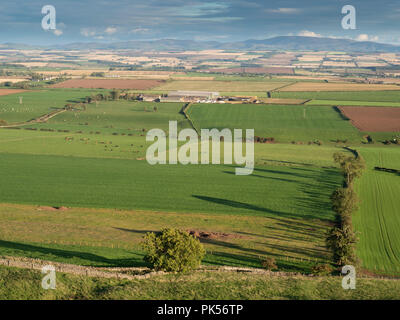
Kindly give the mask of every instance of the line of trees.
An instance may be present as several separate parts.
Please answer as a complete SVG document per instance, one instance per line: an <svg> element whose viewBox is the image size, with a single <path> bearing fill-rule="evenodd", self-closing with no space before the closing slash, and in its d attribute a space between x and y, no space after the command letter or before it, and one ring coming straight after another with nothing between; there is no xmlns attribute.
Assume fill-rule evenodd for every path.
<svg viewBox="0 0 400 320"><path fill-rule="evenodd" d="M137 94L133 93L126 92L122 92L118 89L114 89L108 93L99 93L95 95L87 96L85 97L85 101L86 103L90 103L98 101L107 101L126 100L137 100Z"/></svg>
<svg viewBox="0 0 400 320"><path fill-rule="evenodd" d="M352 215L358 208L359 200L355 191L354 190L354 180L362 175L362 173L365 168L365 161L358 153L357 156L347 156L342 153L334 153L334 161L339 164L345 178L343 186L334 191L331 196L332 204L332 208L336 213L336 224L329 232L327 239L327 246L333 251L335 260L338 266L342 266L348 264L357 265L359 262L355 252L355 246L358 240L357 236L353 229L352 220Z"/></svg>

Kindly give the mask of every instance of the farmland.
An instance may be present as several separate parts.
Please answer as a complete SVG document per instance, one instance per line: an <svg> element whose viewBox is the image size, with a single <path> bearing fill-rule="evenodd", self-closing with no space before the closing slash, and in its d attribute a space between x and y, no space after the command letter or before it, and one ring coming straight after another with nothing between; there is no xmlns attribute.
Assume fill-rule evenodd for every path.
<svg viewBox="0 0 400 320"><path fill-rule="evenodd" d="M341 91L345 92L348 91L371 91L394 90L400 90L400 87L395 85L370 84L364 84L342 83L325 83L303 82L298 82L294 84L280 89L278 90L283 92L287 91L294 92L321 91L332 91L330 92Z"/></svg>
<svg viewBox="0 0 400 320"><path fill-rule="evenodd" d="M220 91L239 92L266 91L273 90L279 88L288 84L287 82L257 81L193 81L171 81L154 88L154 90L168 91L179 90L209 91Z"/></svg>
<svg viewBox="0 0 400 320"><path fill-rule="evenodd" d="M38 51L33 62L23 61L4 70L28 78L34 75L40 80L27 81L26 87L15 85L0 90L0 123L14 126L0 129L0 256L35 259L97 268L128 267L148 267L140 244L145 233L171 227L194 232L207 250L201 265L205 268L224 266L262 268L264 259L273 257L279 270L290 275L263 278L255 274L196 272L184 275L185 279L174 285L181 290L173 294L164 287L174 276L169 274L143 281L95 279L83 276L61 275L60 282L64 290L46 294L32 290L31 294L10 289L8 297L59 298L72 297L67 285L88 285L88 291L81 297L114 298L159 297L172 298L337 298L398 298L398 280L358 279L359 291L341 291L338 277L306 277L294 275L315 273L315 267L327 264L337 276L338 265L332 250L326 246L327 233L338 221L332 207L331 193L343 185L343 173L332 159L336 151L351 156L358 151L365 159L367 166L363 176L355 181L356 193L360 199L359 210L352 215L354 228L359 238L355 251L361 262L357 274L369 275L400 276L398 194L400 185L396 173L374 170L375 166L399 170L400 155L397 141L399 134L400 86L382 83L382 71L352 67L358 60L355 55L335 52L241 52L222 50L172 52L84 52L77 51L63 52L69 62L57 63L64 55L48 57ZM161 129L169 136L169 121L177 121L178 129L254 129L256 137L253 174L246 176L235 176L236 164L150 165L146 160L146 151L153 142L145 141L150 129ZM39 276L36 272L0 266L0 280L10 274L23 278L27 287ZM202 91L219 92L222 99L196 98L196 92L176 98L172 91ZM367 61L387 66L393 58L361 55ZM38 122L29 121L58 110L64 111L49 119ZM197 290L195 295L182 282ZM98 283L112 290L99 290ZM11 288L12 279L4 282ZM7 295L1 287L0 296ZM221 150L227 145L221 140ZM97 71L105 75L94 76Z"/></svg>
<svg viewBox="0 0 400 320"><path fill-rule="evenodd" d="M330 142L337 139L348 139L355 143L359 141L361 137L358 131L352 127L350 123L342 118L339 113L331 107L319 107L313 106L309 107L288 105L215 105L211 104L203 105L195 104L189 110L190 116L196 128L249 128L255 128L255 135L265 137L274 137L277 141L282 142L300 141L306 143L310 141L319 140L326 142Z"/></svg>
<svg viewBox="0 0 400 320"><path fill-rule="evenodd" d="M308 105L319 105L340 106L362 106L383 107L400 107L400 103L398 102L380 102L358 101L351 101L329 100L312 100L305 103Z"/></svg>
<svg viewBox="0 0 400 320"><path fill-rule="evenodd" d="M357 182L357 191L361 199L360 207L353 220L357 231L360 232L360 241L357 248L357 252L362 262L362 266L367 269L380 273L400 275L400 239L398 230L400 226L400 218L398 209L400 205L400 198L398 195L400 191L399 174L378 171L373 168L376 166L400 170L400 152L399 148L390 148L386 149L376 148L361 148L361 153L366 159L368 166L367 170L363 177Z"/></svg>
<svg viewBox="0 0 400 320"><path fill-rule="evenodd" d="M281 92L273 92L272 95L273 98L283 98L306 99L320 100L341 101L348 101L383 102L393 102L397 103L400 99L400 91L339 91L331 92L327 91L315 92ZM333 105L342 105L337 102Z"/></svg>
<svg viewBox="0 0 400 320"><path fill-rule="evenodd" d="M400 109L396 108L370 107L360 107L354 106L352 107L348 106L346 107L340 107L340 109L345 116L351 120L351 121L359 130L369 132L400 132Z"/></svg>
<svg viewBox="0 0 400 320"><path fill-rule="evenodd" d="M63 108L68 103L80 102L85 96L90 94L90 91L78 90L39 90L34 91L27 91L9 95L0 96L0 119L7 121L9 123L27 121L55 110ZM20 104L20 96L22 100Z"/></svg>
<svg viewBox="0 0 400 320"><path fill-rule="evenodd" d="M156 80L135 80L119 79L111 80L107 79L103 80L95 79L75 79L71 80L68 80L51 86L54 88L80 88L103 89L134 89L143 90L150 89L158 85L163 82Z"/></svg>

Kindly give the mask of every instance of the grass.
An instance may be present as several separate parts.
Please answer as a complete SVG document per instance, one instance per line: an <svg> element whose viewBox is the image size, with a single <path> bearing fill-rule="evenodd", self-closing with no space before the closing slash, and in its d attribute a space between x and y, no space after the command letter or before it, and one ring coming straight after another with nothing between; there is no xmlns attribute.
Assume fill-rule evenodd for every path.
<svg viewBox="0 0 400 320"><path fill-rule="evenodd" d="M341 299L380 299L384 300L400 298L400 284L399 280L357 279L357 290L342 290L340 277L320 277L316 278L304 277L267 277L260 275L249 275L237 273L211 272L191 273L179 276L173 275L165 275L153 277L149 279L129 281L125 280L93 278L57 273L56 290L43 290L40 286L43 276L40 272L22 269L0 266L0 298L5 300L20 299L34 300L73 299L85 300L98 299L177 300L241 300L252 299L256 300L273 299L332 300Z"/></svg>
<svg viewBox="0 0 400 320"><path fill-rule="evenodd" d="M398 103L400 100L400 91L350 91L328 92L275 92L275 91L271 93L273 98L284 98L307 99L320 100L343 101L352 101L375 102L391 102Z"/></svg>
<svg viewBox="0 0 400 320"><path fill-rule="evenodd" d="M325 219L332 219L328 198L331 191L339 183L340 177L336 169L312 167L296 167L272 166L255 168L254 175L238 177L234 175L234 166L222 165L150 165L145 161L36 155L10 154L2 153L0 157L0 174L2 178L0 201L4 202L61 206L160 210L166 211L232 213L248 215L294 217Z"/></svg>
<svg viewBox="0 0 400 320"><path fill-rule="evenodd" d="M400 103L398 102L382 102L360 101L348 101L328 100L312 100L308 102L305 104L310 105L320 105L341 106L371 106L380 107L378 106L387 107L400 107Z"/></svg>
<svg viewBox="0 0 400 320"><path fill-rule="evenodd" d="M330 262L330 257L324 246L325 232L334 217L328 197L343 179L333 166L331 154L338 149L330 142L337 139L348 140L350 144L359 144L363 135L330 106L238 105L197 104L188 111L197 128L254 128L256 135L274 138L280 142L321 140L325 145L255 144L256 171L250 176L238 177L234 175L234 167L225 165L149 166L146 161L134 160L145 157L146 146L144 129L160 128L168 131L168 120L178 120L179 129L190 127L190 123L179 112L183 103L145 103L121 101L90 104L85 112L65 112L46 123L29 126L39 130L0 130L0 174L2 178L0 189L0 254L36 257L49 260L99 266L143 265L143 254L138 245L144 232L161 230L165 226L241 235L236 237L205 242L208 253L203 263L217 265L259 266L261 256L275 256L280 269L307 272L316 261ZM362 232L357 251L365 268L388 274L398 271L400 247L396 231L399 226L397 211L398 177L369 169L356 187L363 201L354 221L356 229ZM10 122L28 120L100 90L65 90L25 91L24 104L20 105L16 95L0 97L0 106L15 108L0 113L0 117ZM283 98L294 98L353 101L380 101L390 103L399 98L398 91L332 93L278 93ZM399 161L397 149L381 147L360 148L370 167L384 162L391 168ZM242 82L234 80L227 91L255 93L258 89L244 87ZM36 205L69 206L67 211L37 211ZM387 136L377 133L372 135L376 142ZM248 86L259 85L257 81L249 81ZM39 131L51 128L54 132ZM262 86L272 84L265 81ZM66 141L67 136L75 139Z"/></svg>
<svg viewBox="0 0 400 320"><path fill-rule="evenodd" d="M260 258L267 256L275 257L280 270L309 272L312 265L323 262L329 263L331 255L324 245L326 232L331 222L314 219L290 218L279 216L242 216L230 213L222 215L215 213L185 213L106 209L71 208L63 211L55 211L41 207L26 205L0 204L0 232L2 236L0 243L0 256L22 256L60 262L93 266L144 266L143 255L140 244L145 232L158 231L167 226L187 230L198 230L215 233L217 237L201 240L208 252L203 262L204 264L260 267ZM228 234L227 238L219 235Z"/></svg>
<svg viewBox="0 0 400 320"><path fill-rule="evenodd" d="M237 105L195 104L188 111L191 118L196 128L216 128L220 129L224 128L239 129L254 128L255 135L265 137L274 137L276 141L281 142L301 141L305 143L309 141L320 140L324 142L330 142L337 139L347 139L353 143L359 143L361 136L357 129L352 126L349 121L343 119L340 114L331 107L307 107L294 105L251 105L247 104Z"/></svg>
<svg viewBox="0 0 400 320"><path fill-rule="evenodd" d="M85 96L89 95L94 91L84 90L35 90L33 91L28 91L12 95L0 96L0 118L10 123L17 122L22 122L30 120L55 110L63 108L66 104L81 101ZM19 97L22 97L22 104L19 103ZM96 91L101 93L101 90Z"/></svg>
<svg viewBox="0 0 400 320"><path fill-rule="evenodd" d="M400 275L400 236L398 231L400 227L400 217L399 213L400 201L400 187L399 176L393 173L388 173L374 170L375 166L390 168L400 170L400 148L364 148L360 149L361 153L366 160L367 165L367 169L362 178L358 180L356 186L361 202L360 207L353 219L355 230L361 233L359 235L360 240L357 247L357 253L362 261L362 266L377 273L392 274Z"/></svg>
<svg viewBox="0 0 400 320"><path fill-rule="evenodd" d="M102 133L125 132L147 130L158 128L168 131L168 125L170 120L176 120L180 129L190 127L190 123L185 119L184 115L179 113L183 106L183 103L158 103L146 102L124 101L104 101L97 104L90 104L85 112L66 112L50 120L45 124L36 125L37 128L49 128L74 130L83 131L98 131ZM153 110L156 106L157 111Z"/></svg>

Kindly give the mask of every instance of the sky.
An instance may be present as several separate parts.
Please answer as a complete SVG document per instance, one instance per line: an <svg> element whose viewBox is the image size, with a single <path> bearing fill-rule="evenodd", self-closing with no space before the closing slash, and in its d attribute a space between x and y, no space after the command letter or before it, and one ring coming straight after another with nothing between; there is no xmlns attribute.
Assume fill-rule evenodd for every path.
<svg viewBox="0 0 400 320"><path fill-rule="evenodd" d="M8 42L47 45L75 42L114 42L131 40L178 39L227 42L250 39L264 39L276 36L297 35L344 38L374 41L385 43L400 44L400 1L396 0L245 0L216 1L166 0L44 0L0 0L0 44ZM342 28L342 8L346 5L353 5L356 10L356 30L346 30ZM42 8L46 5L52 5L56 10L56 30L43 30L42 25Z"/></svg>

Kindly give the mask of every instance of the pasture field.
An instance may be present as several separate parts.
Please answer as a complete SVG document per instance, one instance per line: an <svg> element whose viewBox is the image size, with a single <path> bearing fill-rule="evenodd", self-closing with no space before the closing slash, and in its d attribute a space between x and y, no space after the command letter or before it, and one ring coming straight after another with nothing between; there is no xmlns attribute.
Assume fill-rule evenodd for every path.
<svg viewBox="0 0 400 320"><path fill-rule="evenodd" d="M1 131L0 140L0 153L6 153L40 155L52 155L94 158L143 159L145 156L147 147L153 142L146 142L144 135L140 132L128 131L133 133L123 135L123 133L116 136L109 133L102 133L101 135L91 134L87 131L82 133L47 132L28 130L13 130L10 129ZM339 151L346 152L339 146L333 146L325 145L321 146L313 145L277 144L265 144L257 143L255 146L255 165L293 166L308 166L312 165L329 167L333 165L332 160L333 153ZM221 143L221 154L223 154L223 143ZM179 146L185 142L179 142Z"/></svg>
<svg viewBox="0 0 400 320"><path fill-rule="evenodd" d="M336 168L289 166L276 166L256 167L253 175L240 177L234 176L234 165L194 165L186 166L180 165L172 166L166 165L150 166L146 161L123 159L108 159L39 155L7 154L2 152L1 156L0 172L2 176L1 202L55 206L134 209L186 212L211 212L223 214L229 213L254 216L274 216L328 220L333 219L333 213L330 209L329 198L330 193L340 182L340 175Z"/></svg>
<svg viewBox="0 0 400 320"><path fill-rule="evenodd" d="M159 128L168 131L168 122L174 120L178 121L179 128L186 128L191 126L180 111L185 103L166 103L122 101L102 101L97 104L93 103L88 105L86 112L67 112L49 120L46 124L39 124L38 128L46 127L51 128L62 128L72 130L85 131L83 132L97 131L102 133L125 132L125 133L142 131L144 129L149 130L155 128Z"/></svg>
<svg viewBox="0 0 400 320"><path fill-rule="evenodd" d="M398 102L380 102L358 101L354 101L322 100L312 100L308 102L307 101L306 105L320 105L341 106L362 106L381 107L400 107L400 103Z"/></svg>
<svg viewBox="0 0 400 320"><path fill-rule="evenodd" d="M326 143L339 139L346 139L354 143L359 143L361 136L359 132L332 107L322 107L313 106L309 107L293 105L238 105L194 104L188 111L189 115L197 129L204 128L216 128L220 129L225 128L255 128L255 136L270 137L274 137L276 141L281 142L301 141L305 143L316 140L320 140Z"/></svg>
<svg viewBox="0 0 400 320"><path fill-rule="evenodd" d="M358 231L360 240L357 246L357 253L362 262L362 266L377 273L400 275L400 236L399 232L400 224L400 217L399 213L400 203L400 177L396 174L374 170L375 166L400 170L400 148L396 147L378 148L374 147L370 148L365 147L359 149L367 164L367 169L361 178L356 182L356 190L361 200L360 207L357 213L353 216L353 221L356 231Z"/></svg>
<svg viewBox="0 0 400 320"><path fill-rule="evenodd" d="M268 256L275 257L281 270L309 272L311 266L317 263L330 263L331 254L324 246L325 232L329 226L329 222L319 220L261 216L240 216L235 214L195 213L184 213L153 211L104 209L71 208L67 210L57 210L41 206L1 204L0 216L2 223L0 227L0 256L18 256L74 264L99 267L113 267L120 266L141 267L148 266L143 260L144 253L139 244L146 232L160 230L166 226L180 228L184 230L195 230L211 234L208 238L200 238L208 252L203 262L208 265L222 265L260 267L260 258Z"/></svg>
<svg viewBox="0 0 400 320"><path fill-rule="evenodd" d="M341 91L331 92L327 91L315 92L305 92L307 91L299 92L277 92L276 91L272 92L272 98L282 98L305 99L321 100L342 101L352 101L377 102L391 102L398 103L400 100L400 91Z"/></svg>
<svg viewBox="0 0 400 320"><path fill-rule="evenodd" d="M267 277L263 275L250 275L242 273L216 272L194 272L182 275L162 275L142 280L126 280L95 278L66 274L57 273L57 290L43 290L38 286L43 276L40 272L22 269L0 266L0 278L5 279L0 287L0 299L53 300L71 300L75 299L88 300L131 299L156 300L160 299L167 300L222 300L226 299L235 300L241 300L254 299L259 300L268 299L279 300L283 299L338 300L377 299L388 300L400 298L400 281L365 278L357 279L357 290L342 290L340 277L303 277L299 276L281 277Z"/></svg>
<svg viewBox="0 0 400 320"><path fill-rule="evenodd" d="M30 120L45 114L64 107L68 103L80 102L80 100L93 92L86 90L36 90L34 91L27 91L16 94L0 96L0 119L7 121L9 123L18 122L22 122ZM19 96L22 97L22 104L20 104Z"/></svg>
<svg viewBox="0 0 400 320"><path fill-rule="evenodd" d="M372 84L366 84L344 83L326 83L304 82L297 82L289 86L284 87L276 91L304 92L307 91L369 91L395 90L400 90L400 86L394 85Z"/></svg>
<svg viewBox="0 0 400 320"><path fill-rule="evenodd" d="M276 89L286 85L291 82L284 82L276 81L278 82L260 81L171 81L163 84L157 87L153 88L154 90L165 91L185 90L194 91L213 91L234 92L251 92L268 91Z"/></svg>

